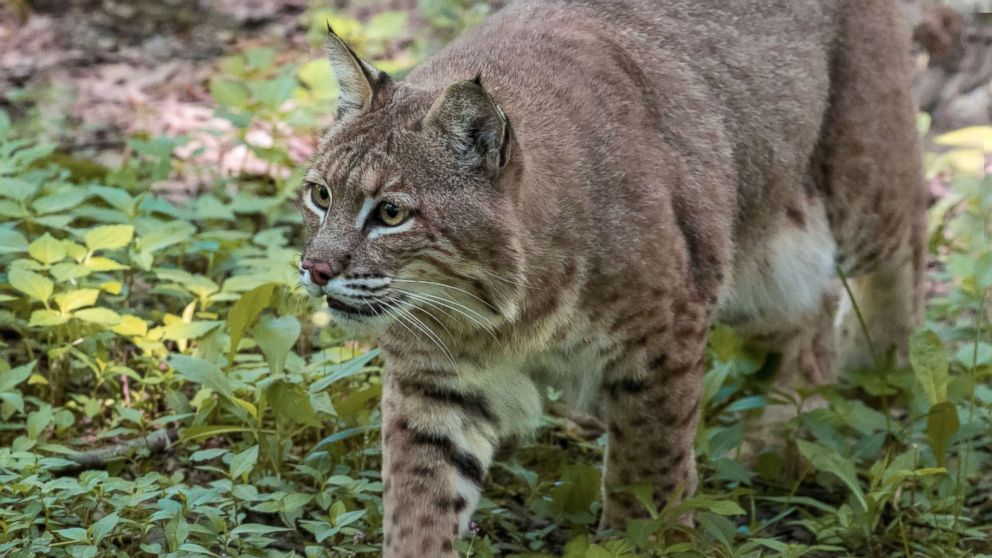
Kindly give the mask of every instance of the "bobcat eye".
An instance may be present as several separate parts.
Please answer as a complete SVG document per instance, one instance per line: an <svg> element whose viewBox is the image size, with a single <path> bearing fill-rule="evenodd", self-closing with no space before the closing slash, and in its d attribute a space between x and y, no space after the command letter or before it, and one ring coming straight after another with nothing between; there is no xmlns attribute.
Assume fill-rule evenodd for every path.
<svg viewBox="0 0 992 558"><path fill-rule="evenodd" d="M400 207L391 202L387 202L380 203L377 209L377 214L379 219L388 226L396 226L405 221L408 215L408 210Z"/></svg>
<svg viewBox="0 0 992 558"><path fill-rule="evenodd" d="M311 199L315 205L325 210L329 208L331 201L331 192L327 187L316 183L310 183L310 189Z"/></svg>

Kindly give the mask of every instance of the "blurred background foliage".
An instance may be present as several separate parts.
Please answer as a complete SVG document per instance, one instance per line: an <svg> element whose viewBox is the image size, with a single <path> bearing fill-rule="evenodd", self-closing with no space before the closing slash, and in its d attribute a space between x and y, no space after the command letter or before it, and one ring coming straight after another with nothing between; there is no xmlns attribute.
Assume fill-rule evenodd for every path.
<svg viewBox="0 0 992 558"><path fill-rule="evenodd" d="M0 556L375 556L382 539L378 396L382 361L367 340L346 338L296 285L301 223L291 201L319 131L330 123L337 86L320 52L327 22L364 56L398 77L500 6L473 0L325 2L298 0L116 2L112 0L18 1L6 5L0 30L0 443ZM930 147L925 165L931 194L929 299L926 324L913 336L911 364L850 372L836 385L815 390L830 403L785 425L780 437L796 443L748 457L747 422L767 404L787 396L767 390L766 356L749 349L728 327L714 329L704 389L705 419L696 441L702 481L699 494L678 507L655 510L622 533L597 533L602 438L571 419L548 415L538 435L495 465L471 533L458 546L465 556L721 556L979 556L992 552L992 381L992 241L992 127L981 121L957 131L932 130L929 116L922 114L919 129ZM699 528L685 531L671 520L694 508Z"/></svg>

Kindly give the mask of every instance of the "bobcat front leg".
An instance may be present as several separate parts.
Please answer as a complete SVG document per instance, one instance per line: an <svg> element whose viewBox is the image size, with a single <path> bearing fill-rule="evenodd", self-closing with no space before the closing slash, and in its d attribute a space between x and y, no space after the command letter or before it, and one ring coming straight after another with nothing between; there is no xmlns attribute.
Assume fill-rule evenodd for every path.
<svg viewBox="0 0 992 558"><path fill-rule="evenodd" d="M384 480L384 537L383 557L390 558L458 557L453 545L456 538L467 530L471 516L479 500L484 477L503 434L515 423L536 422L540 412L540 400L535 389L521 377L505 378L489 383L470 380L483 375L471 370L452 371L433 369L411 369L392 366L387 372L382 401L384 458L382 476Z"/></svg>
<svg viewBox="0 0 992 558"><path fill-rule="evenodd" d="M642 323L623 344L624 350L605 372L603 386L607 414L609 438L604 477L604 527L623 528L630 518L648 516L644 506L621 487L646 483L654 488L655 503L659 510L677 493L686 498L694 492L697 482L693 442L699 417L704 355L709 324L707 309L701 304L675 303L672 313L660 312L657 320ZM683 522L691 522L691 517L684 517Z"/></svg>

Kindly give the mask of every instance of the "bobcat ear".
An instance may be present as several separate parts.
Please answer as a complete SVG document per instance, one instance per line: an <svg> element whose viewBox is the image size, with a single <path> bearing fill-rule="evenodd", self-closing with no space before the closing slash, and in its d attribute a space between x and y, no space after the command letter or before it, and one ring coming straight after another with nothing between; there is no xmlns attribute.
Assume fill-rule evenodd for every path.
<svg viewBox="0 0 992 558"><path fill-rule="evenodd" d="M481 85L480 80L476 79L458 82L448 87L434 103L425 119L425 129L437 134L450 150L454 151L467 170L481 169L492 176L497 176L509 161L510 135L509 123L503 111Z"/></svg>
<svg viewBox="0 0 992 558"><path fill-rule="evenodd" d="M333 30L328 21L327 28L329 33L325 48L333 71L339 83L339 93L337 103L337 119L341 118L347 114L369 108L377 92L383 89L390 81L388 74L377 69L369 63L361 59Z"/></svg>

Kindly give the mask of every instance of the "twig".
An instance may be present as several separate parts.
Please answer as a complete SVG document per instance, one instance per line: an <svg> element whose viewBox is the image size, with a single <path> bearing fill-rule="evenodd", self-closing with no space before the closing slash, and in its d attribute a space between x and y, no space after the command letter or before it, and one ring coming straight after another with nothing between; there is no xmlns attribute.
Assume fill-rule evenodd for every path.
<svg viewBox="0 0 992 558"><path fill-rule="evenodd" d="M145 447L154 455L166 450L180 438L176 429L165 429L153 432L144 437L127 440L113 445L68 456L66 458L76 463L72 465L68 465L58 470L59 475L72 474L87 470L102 468L112 461L129 456L137 450Z"/></svg>

